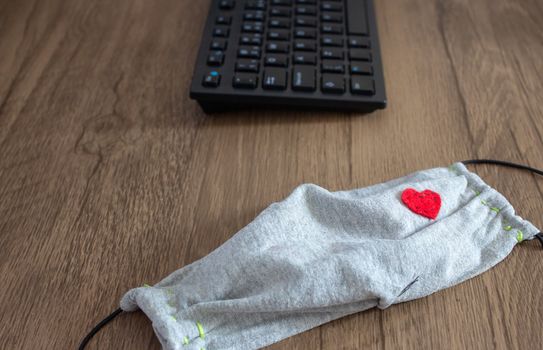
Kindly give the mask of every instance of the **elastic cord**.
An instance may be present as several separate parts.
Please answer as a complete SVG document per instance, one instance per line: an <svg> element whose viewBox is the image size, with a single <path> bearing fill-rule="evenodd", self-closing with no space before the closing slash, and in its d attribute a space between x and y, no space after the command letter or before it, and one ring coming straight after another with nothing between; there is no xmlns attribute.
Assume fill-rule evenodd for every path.
<svg viewBox="0 0 543 350"><path fill-rule="evenodd" d="M498 165L513 168L530 171L536 174L543 176L543 171L535 168L524 165L511 162L489 159L472 159L470 160L461 161L464 165L475 164L473 165L481 164L485 164ZM540 242L543 248L543 233L541 232L535 236Z"/></svg>
<svg viewBox="0 0 543 350"><path fill-rule="evenodd" d="M118 308L108 316L98 323L85 337L82 341L79 347L79 350L83 350L94 335L102 328L121 313L123 312L123 310L119 308Z"/></svg>

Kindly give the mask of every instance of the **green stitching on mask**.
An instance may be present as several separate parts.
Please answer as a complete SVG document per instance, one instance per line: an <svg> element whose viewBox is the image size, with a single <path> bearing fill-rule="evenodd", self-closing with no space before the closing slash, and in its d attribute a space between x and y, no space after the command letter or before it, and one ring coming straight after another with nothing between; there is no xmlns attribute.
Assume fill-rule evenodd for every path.
<svg viewBox="0 0 543 350"><path fill-rule="evenodd" d="M152 287L148 284L146 283L142 285L144 286L142 287L148 288Z"/></svg>
<svg viewBox="0 0 543 350"><path fill-rule="evenodd" d="M171 318L175 321L177 321L177 318L173 315L171 315Z"/></svg>
<svg viewBox="0 0 543 350"><path fill-rule="evenodd" d="M481 200L481 203L486 206L488 206L488 205L487 201L483 200Z"/></svg>
<svg viewBox="0 0 543 350"><path fill-rule="evenodd" d="M205 333L202 325L198 320L196 323L198 329L199 335L199 336L201 339L205 339Z"/></svg>
<svg viewBox="0 0 543 350"><path fill-rule="evenodd" d="M189 344L189 340L188 336L185 336L183 339L183 345L187 345Z"/></svg>
<svg viewBox="0 0 543 350"><path fill-rule="evenodd" d="M511 231L512 227L513 226L508 225L504 227L504 230L507 231Z"/></svg>
<svg viewBox="0 0 543 350"><path fill-rule="evenodd" d="M517 237L516 235L517 242L519 242L520 243L523 239L523 232L519 230L517 232Z"/></svg>
<svg viewBox="0 0 543 350"><path fill-rule="evenodd" d="M492 207L491 210L497 213L501 212L500 211L500 209L496 207Z"/></svg>

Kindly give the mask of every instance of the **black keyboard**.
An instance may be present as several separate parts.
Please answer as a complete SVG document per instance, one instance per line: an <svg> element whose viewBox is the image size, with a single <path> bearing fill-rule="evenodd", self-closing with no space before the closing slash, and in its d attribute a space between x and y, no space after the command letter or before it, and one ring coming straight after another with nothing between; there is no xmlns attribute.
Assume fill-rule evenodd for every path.
<svg viewBox="0 0 543 350"><path fill-rule="evenodd" d="M233 106L266 105L293 106L370 111L387 106L373 0L212 0L198 55L190 92L191 98L196 99L207 111L220 111Z"/></svg>

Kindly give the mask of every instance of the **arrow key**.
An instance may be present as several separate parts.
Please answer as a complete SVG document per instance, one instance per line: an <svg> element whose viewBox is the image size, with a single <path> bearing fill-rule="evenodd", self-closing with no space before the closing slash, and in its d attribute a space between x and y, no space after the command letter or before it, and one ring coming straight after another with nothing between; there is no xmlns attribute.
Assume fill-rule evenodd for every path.
<svg viewBox="0 0 543 350"><path fill-rule="evenodd" d="M333 74L322 74L322 91L325 93L332 93L341 94L345 92L345 83L343 75Z"/></svg>

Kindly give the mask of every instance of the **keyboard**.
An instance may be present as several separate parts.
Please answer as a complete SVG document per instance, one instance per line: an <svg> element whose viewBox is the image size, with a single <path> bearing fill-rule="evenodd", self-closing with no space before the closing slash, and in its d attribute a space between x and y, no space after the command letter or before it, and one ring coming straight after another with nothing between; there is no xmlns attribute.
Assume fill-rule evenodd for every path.
<svg viewBox="0 0 543 350"><path fill-rule="evenodd" d="M369 112L386 106L386 97L373 0L212 0L198 54L189 95L208 112L227 110L233 107L264 106L293 106L307 108L353 110Z"/></svg>

